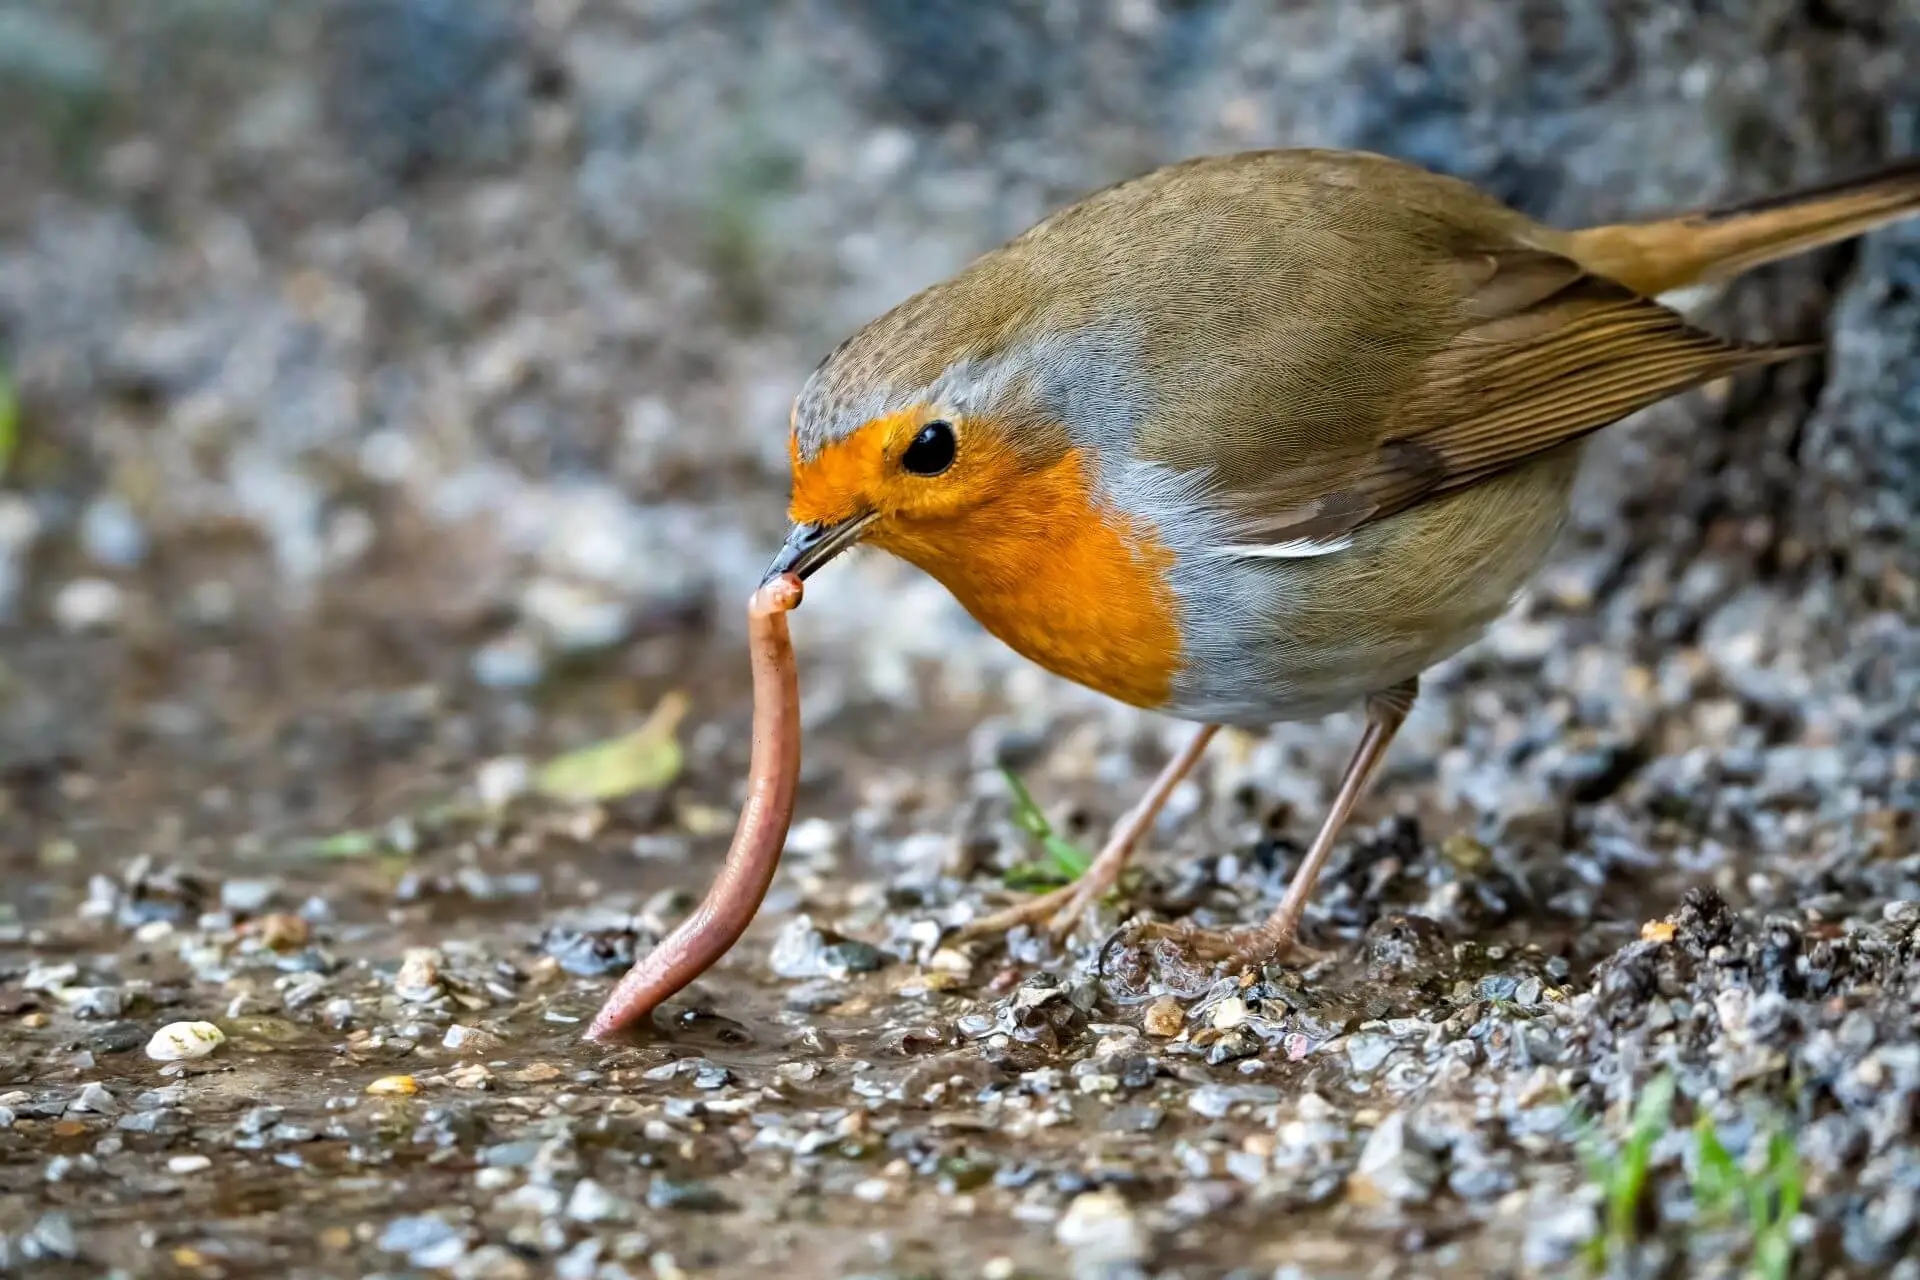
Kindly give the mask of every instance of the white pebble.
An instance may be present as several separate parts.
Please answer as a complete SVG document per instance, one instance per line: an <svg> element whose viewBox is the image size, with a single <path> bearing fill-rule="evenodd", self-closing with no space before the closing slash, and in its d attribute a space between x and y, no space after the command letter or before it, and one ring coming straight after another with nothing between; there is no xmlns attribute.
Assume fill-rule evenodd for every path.
<svg viewBox="0 0 1920 1280"><path fill-rule="evenodd" d="M1216 1029L1225 1030L1240 1026L1249 1018L1249 1010L1245 1000L1239 997L1230 997L1217 1004L1212 1013L1212 1024Z"/></svg>
<svg viewBox="0 0 1920 1280"><path fill-rule="evenodd" d="M78 578L64 585L57 594L53 604L55 619L64 630L73 633L89 632L109 629L118 622L122 612L122 595L119 587L110 581L98 578Z"/></svg>
<svg viewBox="0 0 1920 1280"><path fill-rule="evenodd" d="M832 822L822 818L815 817L802 820L790 828L784 844L784 853L801 857L819 857L833 852L839 841L838 830Z"/></svg>
<svg viewBox="0 0 1920 1280"><path fill-rule="evenodd" d="M161 1028L148 1043L146 1053L150 1059L162 1062L186 1061L207 1057L226 1041L226 1035L214 1023L201 1022L176 1022Z"/></svg>
<svg viewBox="0 0 1920 1280"><path fill-rule="evenodd" d="M178 1175L189 1175L202 1172L212 1167L212 1159L203 1155L180 1155L169 1159L167 1166L169 1172Z"/></svg>
<svg viewBox="0 0 1920 1280"><path fill-rule="evenodd" d="M591 1224L630 1220L636 1211L632 1203L615 1194L593 1179L584 1179L575 1185L566 1205L566 1216L575 1222Z"/></svg>
<svg viewBox="0 0 1920 1280"><path fill-rule="evenodd" d="M1134 1262L1145 1256L1147 1242L1144 1232L1126 1201L1115 1190L1104 1190L1077 1195L1055 1227L1057 1242L1074 1252L1076 1263L1087 1264Z"/></svg>
<svg viewBox="0 0 1920 1280"><path fill-rule="evenodd" d="M475 779L475 790L480 803L488 809L499 809L522 797L531 789L533 778L531 766L524 757L506 756L488 760L479 767Z"/></svg>

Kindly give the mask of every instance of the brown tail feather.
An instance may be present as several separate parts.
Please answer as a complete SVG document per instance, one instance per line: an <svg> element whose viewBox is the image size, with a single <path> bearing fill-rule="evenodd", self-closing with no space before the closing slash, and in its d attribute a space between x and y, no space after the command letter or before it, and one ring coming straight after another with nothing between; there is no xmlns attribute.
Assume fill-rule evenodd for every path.
<svg viewBox="0 0 1920 1280"><path fill-rule="evenodd" d="M1694 285L1722 280L1763 264L1845 240L1920 211L1920 157L1912 157L1867 174L1764 199L1653 222L1599 226L1570 234L1570 255L1587 268L1650 297Z"/></svg>

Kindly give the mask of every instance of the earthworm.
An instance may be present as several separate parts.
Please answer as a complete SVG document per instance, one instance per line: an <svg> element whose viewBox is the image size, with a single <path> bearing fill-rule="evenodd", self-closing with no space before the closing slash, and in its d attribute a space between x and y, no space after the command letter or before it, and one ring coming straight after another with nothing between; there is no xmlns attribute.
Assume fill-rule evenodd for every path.
<svg viewBox="0 0 1920 1280"><path fill-rule="evenodd" d="M803 590L799 577L785 573L762 584L749 602L749 640L754 704L748 794L721 871L700 906L621 979L591 1024L587 1038L599 1041L639 1021L717 962L740 938L758 910L774 876L793 813L800 762L799 694L795 662L785 615L801 602Z"/></svg>

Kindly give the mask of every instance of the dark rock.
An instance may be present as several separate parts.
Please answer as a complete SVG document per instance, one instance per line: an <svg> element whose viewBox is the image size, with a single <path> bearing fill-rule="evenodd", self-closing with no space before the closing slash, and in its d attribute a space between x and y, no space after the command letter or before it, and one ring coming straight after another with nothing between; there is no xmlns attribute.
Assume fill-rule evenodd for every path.
<svg viewBox="0 0 1920 1280"><path fill-rule="evenodd" d="M700 1182L674 1180L657 1176L649 1186L646 1199L647 1207L656 1210L674 1210L694 1212L723 1212L732 1210L735 1206L728 1198L710 1186Z"/></svg>
<svg viewBox="0 0 1920 1280"><path fill-rule="evenodd" d="M638 931L628 926L584 927L566 924L553 924L543 934L539 943L541 951L557 960L565 971L580 976L595 977L623 973L632 967L637 951Z"/></svg>

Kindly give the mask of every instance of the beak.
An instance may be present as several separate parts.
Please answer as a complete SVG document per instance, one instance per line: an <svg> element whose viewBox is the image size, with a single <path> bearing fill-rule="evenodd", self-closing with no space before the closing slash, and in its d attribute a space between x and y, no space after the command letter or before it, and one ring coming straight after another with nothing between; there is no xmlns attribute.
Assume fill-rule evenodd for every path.
<svg viewBox="0 0 1920 1280"><path fill-rule="evenodd" d="M877 513L867 513L831 524L795 524L790 527L784 543L763 577L763 584L781 575L791 573L804 580L814 571L857 542L877 517Z"/></svg>

